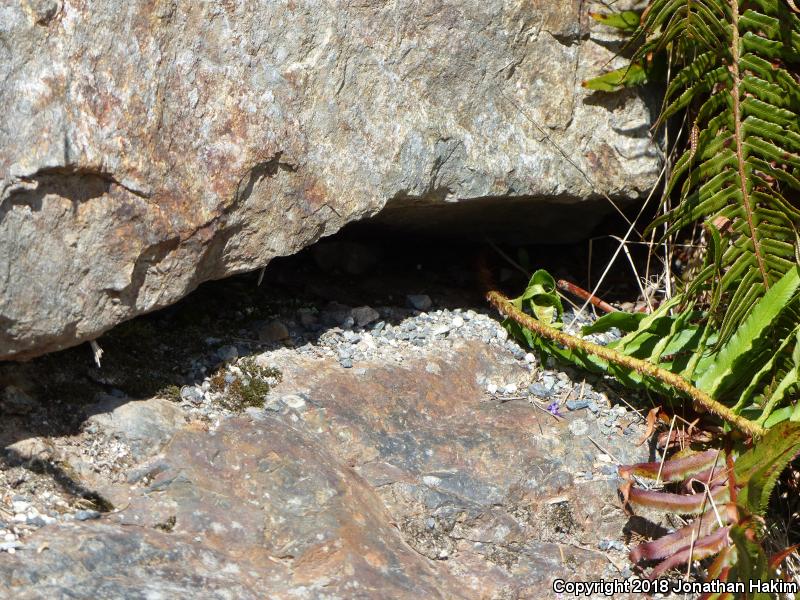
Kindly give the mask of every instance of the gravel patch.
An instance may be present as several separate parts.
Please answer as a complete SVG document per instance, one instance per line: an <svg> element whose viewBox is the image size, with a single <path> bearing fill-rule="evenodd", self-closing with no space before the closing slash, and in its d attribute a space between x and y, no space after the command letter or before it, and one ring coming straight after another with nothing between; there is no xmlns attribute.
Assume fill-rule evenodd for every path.
<svg viewBox="0 0 800 600"><path fill-rule="evenodd" d="M131 399L111 382L102 383L108 391L95 399L96 405L129 407L114 417L85 419L78 434L51 438L30 437L11 446L17 465L0 470L0 552L15 553L34 530L59 522L99 519L107 508L88 491L54 483L59 480L147 484L153 474L136 473L137 464L144 455L157 452L178 422L198 422L213 432L226 417L255 410L277 412L303 409L309 400L300 394L273 396L269 390L280 381L279 364L288 352L315 358L329 357L358 377L367 363L402 364L418 357L421 350L434 355L464 341L477 341L502 350L522 367L514 380L481 380L487 403L525 402L557 419L570 417L569 430L574 437L608 438L640 435L642 417L624 406L612 406L613 392L602 378L559 368L551 359L543 363L511 339L494 315L472 309L439 309L427 294L412 294L405 297L406 306L348 306L334 301L320 307L297 306L241 329L227 339L211 336L199 338L200 352L192 359L186 385L176 387L170 399L182 417L171 416L168 428L146 422L152 411L131 411ZM7 387L1 401L4 409L27 418L41 410L38 401L19 388ZM599 449L595 458L575 471L576 480L617 479L616 465L603 460ZM591 321L568 312L563 319L574 329ZM614 333L591 336L594 342L605 344L619 336ZM425 372L436 375L442 368L433 360L426 363Z"/></svg>

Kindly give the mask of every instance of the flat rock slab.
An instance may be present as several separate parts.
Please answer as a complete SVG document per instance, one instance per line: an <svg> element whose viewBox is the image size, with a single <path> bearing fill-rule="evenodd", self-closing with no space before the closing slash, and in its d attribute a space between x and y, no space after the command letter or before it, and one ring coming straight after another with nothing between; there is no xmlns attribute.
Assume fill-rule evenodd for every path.
<svg viewBox="0 0 800 600"><path fill-rule="evenodd" d="M197 421L177 431L158 456L136 471L127 502L99 520L45 527L32 535L14 555L0 554L0 595L17 598L181 598L542 598L555 578L594 580L613 577L623 565L596 549L599 541L619 538L626 519L619 507L614 476L585 478L601 453L587 435L574 436L568 425L574 416L559 420L524 401L499 403L485 394L486 378L518 379L527 375L523 366L498 350L469 341L433 355L422 354L401 364L367 364L359 369L343 369L335 360L279 352L271 356L284 372L284 382L271 393L267 408L225 420L211 430ZM605 451L623 462L647 458L626 435L602 438Z"/></svg>

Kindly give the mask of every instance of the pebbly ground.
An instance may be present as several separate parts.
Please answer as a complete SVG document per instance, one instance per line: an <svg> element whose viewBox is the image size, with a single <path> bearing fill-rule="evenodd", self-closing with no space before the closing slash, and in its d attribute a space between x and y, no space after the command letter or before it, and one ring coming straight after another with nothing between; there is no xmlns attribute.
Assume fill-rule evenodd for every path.
<svg viewBox="0 0 800 600"><path fill-rule="evenodd" d="M363 597L520 598L557 597L548 590L554 578L591 580L636 577L626 553L641 527L619 508L617 465L651 458L648 445L637 445L645 430L642 415L649 407L639 398L621 395L603 379L544 363L517 345L480 303L453 306L453 283L437 281L385 290L384 302L352 302L371 295L351 290L302 299L273 280L269 304L239 292L238 284L254 288L252 277L167 312L131 322L98 341L106 352L100 368L83 347L24 364L0 366L3 418L0 431L5 457L0 476L0 590L15 597L129 597L264 597L337 598Z"/></svg>

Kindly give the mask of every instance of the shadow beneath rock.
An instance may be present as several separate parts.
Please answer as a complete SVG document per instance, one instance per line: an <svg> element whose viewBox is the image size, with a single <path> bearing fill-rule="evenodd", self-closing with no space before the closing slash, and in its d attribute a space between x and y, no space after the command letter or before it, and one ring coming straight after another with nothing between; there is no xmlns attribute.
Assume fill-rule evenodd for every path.
<svg viewBox="0 0 800 600"><path fill-rule="evenodd" d="M95 491L81 484L78 476L51 458L31 457L29 453L25 451L21 452L12 448L6 448L3 456L0 456L0 470L10 470L16 467L21 468L30 473L42 476L51 481L60 488L64 495L76 500L76 504L83 508L91 509L100 513L113 511L115 507L110 501ZM12 480L11 489L15 487Z"/></svg>
<svg viewBox="0 0 800 600"><path fill-rule="evenodd" d="M102 367L95 365L88 344L44 356L25 363L0 363L0 445L6 456L0 471L0 485L13 486L3 472L18 480L25 470L35 477L50 479L67 497L89 499L99 510L108 506L80 475L93 464L76 469L67 457L37 452L37 447L57 438L64 447L89 452L101 433L109 439L125 438L136 460L136 426L161 443L168 441L180 412L194 400L188 394L230 374L227 366L238 358L251 357L267 350L310 348L320 350L334 335L349 341L378 334L380 328L396 328L397 339L423 346L436 335L402 328L406 322L444 308L490 316L495 323L500 320L484 302L485 282L480 280L480 262L484 261L503 289L513 296L527 284L525 269L545 267L556 275L584 284L587 261L586 245L507 248L504 254L486 245L441 245L421 239L346 234L289 257L275 260L264 273L254 272L202 285L196 292L171 307L123 323L97 340L103 350ZM636 292L626 277L612 274L602 292L630 299ZM121 434L112 417L155 397L158 401L125 417L133 429ZM12 389L28 398L26 406L8 409L5 398ZM595 245L594 261L603 261L601 244ZM40 484L25 483L32 491ZM102 459L113 466L113 456ZM155 416L148 422L148 410ZM173 423L161 431L164 422Z"/></svg>

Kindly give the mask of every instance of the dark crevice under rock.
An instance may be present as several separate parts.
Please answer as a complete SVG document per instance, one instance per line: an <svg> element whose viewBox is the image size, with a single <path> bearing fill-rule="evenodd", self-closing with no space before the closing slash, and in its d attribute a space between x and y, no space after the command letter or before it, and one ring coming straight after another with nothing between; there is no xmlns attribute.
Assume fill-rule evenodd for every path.
<svg viewBox="0 0 800 600"><path fill-rule="evenodd" d="M72 593L75 598L137 598L158 592L179 597L296 598L539 598L554 576L588 579L619 577L626 564L622 551L602 552L597 545L612 539L621 544L626 518L619 507L614 466L602 461L589 436L625 462L648 458L647 449L634 446L644 427L633 411L607 431L602 423L616 413L606 403L595 418L588 409L564 413L560 422L534 402L528 385L545 373L552 383L567 375L527 360L524 352L499 336L498 322L487 316L475 264L481 255L502 285L515 290L526 281L489 245L434 244L422 237L397 238L351 230L294 256L275 261L259 279L257 272L206 285L177 305L119 326L98 341L105 351L102 368L97 368L86 345L20 364L0 363L0 386L20 390L15 412L0 421L0 441L5 450L0 479L8 494L34 503L45 517L54 506L41 495L46 492L68 504L53 522L22 535L15 554L0 553L0 597L49 598ZM227 409L203 399L202 386L254 365L279 371L260 407ZM525 249L536 263L581 283L586 244L571 247L543 246ZM348 367L339 350L347 337L377 340L377 349L350 355ZM553 398L581 392L583 375L575 373ZM410 306L407 295L425 296L432 306L424 314ZM492 382L517 386L501 397L487 391ZM592 428L588 435L576 435L578 420ZM442 322L452 324L444 334L432 332ZM601 390L602 382L591 380L585 390ZM366 325L345 324L356 314ZM602 243L594 258L603 261ZM587 391L599 403L603 396Z"/></svg>
<svg viewBox="0 0 800 600"><path fill-rule="evenodd" d="M347 226L352 231L384 231L393 235L425 236L430 238L483 241L487 239L522 245L534 243L574 243L584 239L615 209L605 198L598 197L587 203L568 197L536 197L524 196L484 197L447 201L447 189L439 189L421 197L399 195L389 200L384 208L374 216ZM629 198L610 199L619 207L626 208L630 203Z"/></svg>

